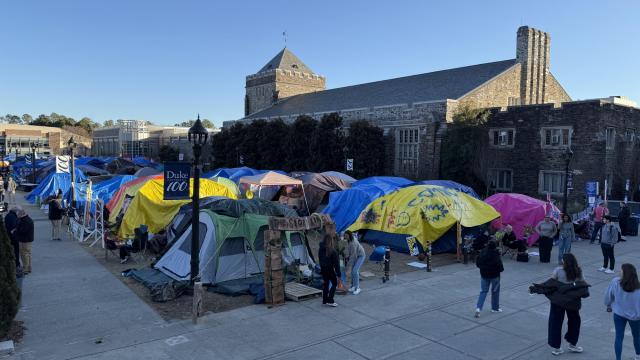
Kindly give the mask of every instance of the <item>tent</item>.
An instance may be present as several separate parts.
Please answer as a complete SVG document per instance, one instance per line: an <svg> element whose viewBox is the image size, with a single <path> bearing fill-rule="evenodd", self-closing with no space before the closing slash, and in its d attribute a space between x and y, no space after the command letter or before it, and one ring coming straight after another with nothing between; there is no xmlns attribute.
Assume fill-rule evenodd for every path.
<svg viewBox="0 0 640 360"><path fill-rule="evenodd" d="M240 191L237 184L229 179L224 177L217 176L215 177L211 177L210 179L231 189L234 194L238 197L240 196Z"/></svg>
<svg viewBox="0 0 640 360"><path fill-rule="evenodd" d="M162 179L163 175L155 175L151 176L143 177L133 180L122 186L118 190L109 201L106 206L109 213L109 222L115 223L118 216L121 213L122 209L127 207L125 203L135 196L139 189L147 182L153 179Z"/></svg>
<svg viewBox="0 0 640 360"><path fill-rule="evenodd" d="M60 189L62 190L64 199L71 200L71 177L69 173L54 173L56 172L50 174L35 188L31 192L25 196L26 200L32 204L36 202L36 197L42 199L55 194ZM77 170L75 179L77 183L84 182L87 178L78 170Z"/></svg>
<svg viewBox="0 0 640 360"><path fill-rule="evenodd" d="M473 189L469 187L453 181L447 180L428 180L424 181L421 181L415 184L426 185L434 185L456 190L462 192L475 198L480 199L478 195Z"/></svg>
<svg viewBox="0 0 640 360"><path fill-rule="evenodd" d="M115 174L127 174L132 175L141 167L128 160L121 158L116 158L107 164L106 168L110 173Z"/></svg>
<svg viewBox="0 0 640 360"><path fill-rule="evenodd" d="M308 212L310 213L314 212L323 201L327 193L343 190L350 188L351 184L338 177L326 174L312 173L306 173L306 174L295 176L295 177L303 182L303 186L308 206Z"/></svg>
<svg viewBox="0 0 640 360"><path fill-rule="evenodd" d="M220 168L203 174L204 178L218 177L222 177L227 178L237 183L239 182L240 178L246 176L250 176L262 174L267 172L270 170L260 170L254 169L247 167L240 167L236 168ZM277 170L273 171L280 174L285 174L283 171Z"/></svg>
<svg viewBox="0 0 640 360"><path fill-rule="evenodd" d="M272 171L269 171L265 173L251 176L245 176L239 179L241 191L247 186L252 190L253 195L263 199L270 200L273 198L282 186L293 185L301 186L303 190L303 196L305 200L305 205L308 210L308 205L306 202L306 196L304 193L303 181Z"/></svg>
<svg viewBox="0 0 640 360"><path fill-rule="evenodd" d="M147 225L149 232L155 233L169 225L171 221L178 211L181 205L192 202L189 200L163 200L164 192L164 178L149 180L141 187L127 208L120 227L117 234L122 238L126 238L132 236L135 229L142 225ZM232 190L220 184L208 179L200 179L200 197L217 196L223 196L231 198L237 198ZM190 196L193 196L193 179L190 179Z"/></svg>
<svg viewBox="0 0 640 360"><path fill-rule="evenodd" d="M491 196L484 201L494 207L501 215L500 219L491 224L498 229L507 224L511 225L518 239L523 239L525 231L531 235L527 238L528 245L534 244L538 238L538 234L533 230L538 223L544 219L545 215L550 215L554 221L559 222L560 214L560 210L553 204L521 194L511 193L498 193Z"/></svg>
<svg viewBox="0 0 640 360"><path fill-rule="evenodd" d="M75 165L89 165L98 168L102 169L106 166L106 162L98 158L94 157L81 157L75 159Z"/></svg>
<svg viewBox="0 0 640 360"><path fill-rule="evenodd" d="M351 183L353 183L357 181L356 179L350 176L340 172L334 171L327 171L320 173L324 175L325 175L339 178L346 182Z"/></svg>
<svg viewBox="0 0 640 360"><path fill-rule="evenodd" d="M76 167L82 171L86 176L92 176L107 175L110 173L109 172L100 168L90 165L78 165L74 166Z"/></svg>
<svg viewBox="0 0 640 360"><path fill-rule="evenodd" d="M200 236L200 265L199 274L203 283L216 284L227 281L248 278L262 273L264 269L264 231L268 229L268 216L246 213L236 218L218 214L208 210L201 210L199 216ZM176 280L188 280L190 275L191 228L190 226L158 261L154 267ZM283 259L285 263L292 263L298 259L302 265L312 263L305 244L304 234L299 232L282 232L283 240Z"/></svg>
<svg viewBox="0 0 640 360"><path fill-rule="evenodd" d="M92 200L91 213L95 213L95 204L98 199L102 200L106 204L120 188L129 182L135 180L137 177L130 175L115 175L101 181L94 181L94 178L91 178L92 188L91 186ZM88 182L76 185L76 201L78 209L83 209L87 200L86 195L88 186Z"/></svg>
<svg viewBox="0 0 640 360"><path fill-rule="evenodd" d="M351 188L343 191L333 192L329 194L329 203L322 212L330 215L336 224L337 231L341 232L345 230L356 221L361 212L374 200L391 192L414 183L409 180L395 177L371 177L358 181L353 184Z"/></svg>
<svg viewBox="0 0 640 360"><path fill-rule="evenodd" d="M439 186L429 185L413 185L399 190L379 198L370 204L363 210L358 219L348 230L354 231L365 229L369 229L397 234L405 234L413 237L426 249L429 245L437 240L459 221L463 227L475 227L489 222L499 217L499 213L490 205L461 192Z"/></svg>
<svg viewBox="0 0 640 360"><path fill-rule="evenodd" d="M136 177L140 177L147 176L156 175L162 172L161 170L156 169L152 167L143 167L135 172L134 174Z"/></svg>

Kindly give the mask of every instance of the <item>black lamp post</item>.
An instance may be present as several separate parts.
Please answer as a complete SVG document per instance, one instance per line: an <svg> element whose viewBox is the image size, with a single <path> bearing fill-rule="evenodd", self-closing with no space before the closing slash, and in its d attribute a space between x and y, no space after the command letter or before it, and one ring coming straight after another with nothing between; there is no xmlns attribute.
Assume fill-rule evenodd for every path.
<svg viewBox="0 0 640 360"><path fill-rule="evenodd" d="M208 133L207 129L203 126L198 113L198 118L188 132L188 141L192 144L194 157L193 161L194 175L194 186L192 200L192 227L191 250L191 272L190 283L193 286L199 274L199 218L199 201L200 159L202 148L207 143Z"/></svg>
<svg viewBox="0 0 640 360"><path fill-rule="evenodd" d="M39 146L39 144L35 142L32 142L31 145L32 154L31 158L32 166L32 176L33 184L36 184L36 151Z"/></svg>
<svg viewBox="0 0 640 360"><path fill-rule="evenodd" d="M76 205L75 188L75 171L74 167L75 163L74 156L74 151L77 145L72 136L68 141L67 145L68 145L70 157L69 161L70 161L71 186L72 201L71 202L72 208L74 208L74 210Z"/></svg>
<svg viewBox="0 0 640 360"><path fill-rule="evenodd" d="M567 151L563 154L563 158L565 161L565 173L564 192L562 210L563 214L567 214L568 191L569 166L571 162L573 156L573 152L570 147L567 147Z"/></svg>

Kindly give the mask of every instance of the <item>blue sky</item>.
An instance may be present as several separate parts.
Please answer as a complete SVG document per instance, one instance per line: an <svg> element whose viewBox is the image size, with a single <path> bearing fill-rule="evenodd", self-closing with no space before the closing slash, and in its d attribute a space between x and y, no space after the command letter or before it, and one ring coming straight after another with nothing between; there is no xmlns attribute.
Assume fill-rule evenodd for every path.
<svg viewBox="0 0 640 360"><path fill-rule="evenodd" d="M521 25L535 26L551 34L551 70L575 100L624 94L640 102L640 2L634 0L610 1L539 1L533 2L495 1L271 1L59 0L0 0L1 27L0 36L0 113L35 114L55 112L76 118L87 116L99 122L109 119L144 119L160 124L171 124L195 117L198 112L217 123L243 116L244 77L258 70L284 46L282 32L286 30L288 47L316 72L325 76L330 88L473 64L514 58L516 29Z"/></svg>

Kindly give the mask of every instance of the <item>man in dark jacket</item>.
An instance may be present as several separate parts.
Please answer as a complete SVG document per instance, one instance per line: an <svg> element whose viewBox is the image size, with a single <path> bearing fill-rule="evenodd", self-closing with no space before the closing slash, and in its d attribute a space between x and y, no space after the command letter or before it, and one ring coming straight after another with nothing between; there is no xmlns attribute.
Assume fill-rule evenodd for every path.
<svg viewBox="0 0 640 360"><path fill-rule="evenodd" d="M51 222L52 230L52 240L61 240L60 235L61 222L63 213L62 202L62 193L58 193L54 198L49 201L48 217Z"/></svg>
<svg viewBox="0 0 640 360"><path fill-rule="evenodd" d="M18 222L18 218L17 213L18 208L12 206L4 219L5 223L5 227L9 236L11 243L13 247L15 258L16 269L20 269L20 260L19 243L15 235L14 230L17 226Z"/></svg>
<svg viewBox="0 0 640 360"><path fill-rule="evenodd" d="M339 257L335 248L336 240L334 235L326 234L324 240L320 244L318 254L323 280L323 304L329 306L336 307L337 305L334 300L335 291L338 283L338 279L341 275Z"/></svg>
<svg viewBox="0 0 640 360"><path fill-rule="evenodd" d="M34 237L34 225L33 221L24 210L20 209L17 213L19 219L17 227L14 231L17 239L20 243L20 252L23 268L23 273L28 274L32 272L31 261L31 250Z"/></svg>
<svg viewBox="0 0 640 360"><path fill-rule="evenodd" d="M618 215L618 219L619 225L621 232L621 237L628 235L629 223L631 214L628 206L626 203L622 202L621 204L621 208ZM621 238L620 240L622 241L626 241L625 239Z"/></svg>
<svg viewBox="0 0 640 360"><path fill-rule="evenodd" d="M477 302L477 306L475 314L476 318L480 316L489 288L491 288L491 294L492 312L503 312L499 305L500 273L505 270L495 241L490 241L485 249L480 254L476 261L476 265L480 269L481 279L481 291Z"/></svg>

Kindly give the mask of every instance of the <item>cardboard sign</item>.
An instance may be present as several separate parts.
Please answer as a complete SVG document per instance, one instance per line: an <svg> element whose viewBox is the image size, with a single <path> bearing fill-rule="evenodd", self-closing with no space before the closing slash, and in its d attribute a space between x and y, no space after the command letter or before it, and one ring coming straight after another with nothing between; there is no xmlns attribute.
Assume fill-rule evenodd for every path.
<svg viewBox="0 0 640 360"><path fill-rule="evenodd" d="M315 229L319 228L328 223L333 223L329 215L323 214L315 214L314 216L304 217L294 217L290 218L272 217L269 218L269 227L271 230L290 231L295 231Z"/></svg>
<svg viewBox="0 0 640 360"><path fill-rule="evenodd" d="M164 193L163 200L186 200L190 199L190 164L183 162L164 162Z"/></svg>

